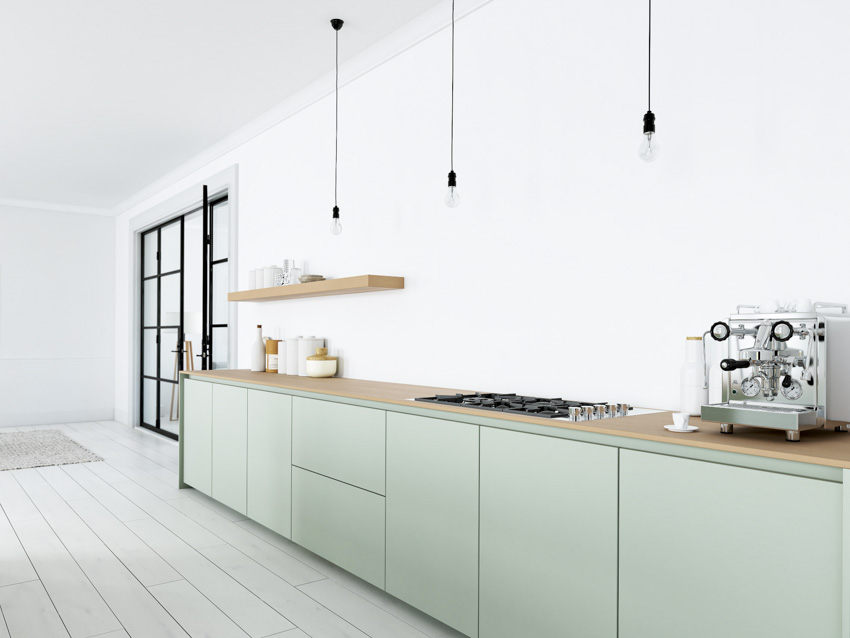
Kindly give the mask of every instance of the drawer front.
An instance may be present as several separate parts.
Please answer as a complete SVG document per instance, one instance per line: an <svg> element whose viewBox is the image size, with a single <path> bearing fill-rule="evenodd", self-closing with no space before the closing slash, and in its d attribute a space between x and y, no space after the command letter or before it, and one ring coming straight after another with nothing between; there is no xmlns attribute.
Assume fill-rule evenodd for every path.
<svg viewBox="0 0 850 638"><path fill-rule="evenodd" d="M242 514L246 514L247 486L247 389L215 384L213 390L212 497L227 506Z"/></svg>
<svg viewBox="0 0 850 638"><path fill-rule="evenodd" d="M292 540L383 590L385 571L385 499L381 496L293 466L292 471L293 488L292 495Z"/></svg>
<svg viewBox="0 0 850 638"><path fill-rule="evenodd" d="M182 412L183 428L180 440L180 448L182 452L182 471L184 483L207 495L212 495L212 384L207 382L183 379L183 408Z"/></svg>
<svg viewBox="0 0 850 638"><path fill-rule="evenodd" d="M287 538L291 537L291 396L256 390L248 390L248 463L247 516Z"/></svg>
<svg viewBox="0 0 850 638"><path fill-rule="evenodd" d="M293 465L318 473L381 495L385 495L385 446L386 412L382 410L354 406L326 401L294 397L293 402Z"/></svg>

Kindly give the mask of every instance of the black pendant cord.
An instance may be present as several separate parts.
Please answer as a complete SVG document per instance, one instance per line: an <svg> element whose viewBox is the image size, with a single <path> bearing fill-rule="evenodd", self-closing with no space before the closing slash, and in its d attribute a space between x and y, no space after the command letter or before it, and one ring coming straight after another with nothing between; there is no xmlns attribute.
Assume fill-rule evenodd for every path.
<svg viewBox="0 0 850 638"><path fill-rule="evenodd" d="M651 34L652 28L652 0L648 0L648 73L648 111L651 111L651 52L652 48L651 44L652 38Z"/></svg>
<svg viewBox="0 0 850 638"><path fill-rule="evenodd" d="M454 105L455 71L455 0L452 1L451 46L451 116L450 149L450 170L454 173L453 164L453 153L454 131Z"/></svg>
<svg viewBox="0 0 850 638"><path fill-rule="evenodd" d="M336 37L335 82L335 156L334 179L334 209L338 208L337 195L338 173L338 133L339 127L338 123L339 103L338 97L339 81L339 29L334 32Z"/></svg>

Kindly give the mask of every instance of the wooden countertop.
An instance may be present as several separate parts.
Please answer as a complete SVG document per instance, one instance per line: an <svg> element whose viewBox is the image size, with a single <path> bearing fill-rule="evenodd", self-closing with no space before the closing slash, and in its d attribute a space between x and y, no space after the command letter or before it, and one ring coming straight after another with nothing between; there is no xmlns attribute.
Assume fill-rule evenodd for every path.
<svg viewBox="0 0 850 638"><path fill-rule="evenodd" d="M787 442L783 431L770 430L736 425L733 435L721 434L717 423L702 424L699 418L691 417L691 424L700 426L700 431L688 434L668 432L663 426L672 423L671 412L665 412L583 423L578 423L513 414L412 401L413 397L423 397L437 394L472 393L476 391L342 378L328 378L324 379L239 370L216 370L212 371L184 371L183 374L363 400L402 405L511 421L696 447L834 467L850 469L850 433L836 433L830 428L809 430L802 433L800 442Z"/></svg>

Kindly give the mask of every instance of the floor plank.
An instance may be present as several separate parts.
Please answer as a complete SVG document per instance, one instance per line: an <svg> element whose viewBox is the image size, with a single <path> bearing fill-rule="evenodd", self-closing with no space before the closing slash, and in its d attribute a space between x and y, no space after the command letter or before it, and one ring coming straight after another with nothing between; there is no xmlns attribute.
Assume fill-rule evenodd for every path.
<svg viewBox="0 0 850 638"><path fill-rule="evenodd" d="M105 546L82 548L74 554L81 567L130 636L148 636L160 638L186 638L186 633L172 616L159 602Z"/></svg>
<svg viewBox="0 0 850 638"><path fill-rule="evenodd" d="M110 513L101 503L91 498L75 500L71 505L77 513L89 526L100 539L145 587L178 580L182 577L164 560L144 542L127 526Z"/></svg>
<svg viewBox="0 0 850 638"><path fill-rule="evenodd" d="M289 554L273 546L236 524L228 520L192 499L183 499L172 503L176 508L246 555L250 557L290 584L299 585L322 579L323 575Z"/></svg>
<svg viewBox="0 0 850 638"><path fill-rule="evenodd" d="M203 556L157 522L151 519L143 519L128 523L129 527L176 570L186 580L238 625L241 629L254 638L260 638L294 628L294 625Z"/></svg>
<svg viewBox="0 0 850 638"><path fill-rule="evenodd" d="M14 522L13 525L36 571L61 618L73 638L86 638L122 628L120 623L48 524L42 519Z"/></svg>
<svg viewBox="0 0 850 638"><path fill-rule="evenodd" d="M13 523L20 521L38 519L42 518L38 510L10 471L0 472L0 504L3 508L8 519Z"/></svg>
<svg viewBox="0 0 850 638"><path fill-rule="evenodd" d="M161 523L183 540L196 549L223 544L223 540L209 531L204 527L167 503L149 492L135 482L125 482L115 484L116 489L122 493L150 516Z"/></svg>
<svg viewBox="0 0 850 638"><path fill-rule="evenodd" d="M12 638L68 638L69 634L44 588L40 581L36 580L30 582L0 587L0 606L8 631L6 635Z"/></svg>
<svg viewBox="0 0 850 638"><path fill-rule="evenodd" d="M270 571L229 545L222 546L201 550L204 555L309 635L324 638L367 638L367 635Z"/></svg>
<svg viewBox="0 0 850 638"><path fill-rule="evenodd" d="M423 633L377 606L370 603L353 592L332 580L327 579L301 586L300 590L338 615L344 618L367 634L372 638L427 638L427 635Z"/></svg>
<svg viewBox="0 0 850 638"><path fill-rule="evenodd" d="M28 557L4 511L0 506L0 568L0 587L30 581L37 579L37 575Z"/></svg>
<svg viewBox="0 0 850 638"><path fill-rule="evenodd" d="M36 469L14 470L13 475L26 492L43 517L68 549L72 551L76 548L100 544L100 540L79 517L62 497L46 482L41 474Z"/></svg>
<svg viewBox="0 0 850 638"><path fill-rule="evenodd" d="M87 494L95 498L117 518L122 521L129 521L147 517L146 513L119 492L115 488L85 465L63 466L63 471L83 488L86 490ZM120 478L118 482L130 480L116 472ZM101 467L107 468L110 466L100 463Z"/></svg>
<svg viewBox="0 0 850 638"><path fill-rule="evenodd" d="M246 634L230 619L220 610L185 580L180 580L175 582L159 585L149 588L151 592L193 638L248 638Z"/></svg>

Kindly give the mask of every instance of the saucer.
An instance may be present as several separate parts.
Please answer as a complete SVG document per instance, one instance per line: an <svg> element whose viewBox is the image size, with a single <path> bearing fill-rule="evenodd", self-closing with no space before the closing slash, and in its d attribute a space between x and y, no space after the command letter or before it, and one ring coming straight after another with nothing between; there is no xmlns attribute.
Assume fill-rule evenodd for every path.
<svg viewBox="0 0 850 638"><path fill-rule="evenodd" d="M664 428L671 432L686 433L698 431L700 427L694 426L689 425L684 427L685 428L680 428L672 424L670 425L665 425Z"/></svg>

